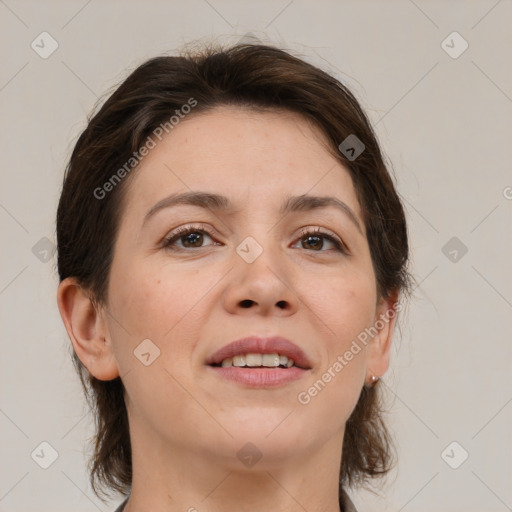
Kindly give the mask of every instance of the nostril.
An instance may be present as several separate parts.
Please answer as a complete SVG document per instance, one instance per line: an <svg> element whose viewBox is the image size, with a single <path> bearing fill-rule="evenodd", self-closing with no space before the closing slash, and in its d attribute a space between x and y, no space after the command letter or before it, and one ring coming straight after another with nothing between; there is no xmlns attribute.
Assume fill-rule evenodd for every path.
<svg viewBox="0 0 512 512"><path fill-rule="evenodd" d="M246 308L250 307L253 301L249 299L248 299L241 301L241 306L245 308Z"/></svg>

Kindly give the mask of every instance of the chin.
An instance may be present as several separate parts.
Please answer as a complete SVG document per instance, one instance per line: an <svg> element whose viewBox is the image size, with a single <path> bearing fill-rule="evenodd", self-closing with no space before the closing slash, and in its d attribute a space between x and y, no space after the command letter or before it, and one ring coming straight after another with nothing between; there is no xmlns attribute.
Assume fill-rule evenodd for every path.
<svg viewBox="0 0 512 512"><path fill-rule="evenodd" d="M288 456L296 452L298 446L304 446L313 440L312 433L314 426L309 427L294 414L291 409L277 410L272 413L267 410L263 411L253 411L252 414L241 415L227 424L227 429L234 438L226 439L237 450L249 442L254 444L262 451L272 453L276 456Z"/></svg>

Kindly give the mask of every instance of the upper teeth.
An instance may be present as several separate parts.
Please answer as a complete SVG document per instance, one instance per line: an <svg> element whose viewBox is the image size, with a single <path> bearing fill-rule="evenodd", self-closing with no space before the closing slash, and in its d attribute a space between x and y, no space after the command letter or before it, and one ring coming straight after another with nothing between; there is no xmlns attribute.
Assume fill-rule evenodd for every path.
<svg viewBox="0 0 512 512"><path fill-rule="evenodd" d="M280 366L290 367L294 365L294 360L290 359L286 356L275 353L269 354L263 354L249 353L247 354L234 356L233 358L226 358L221 362L222 367L229 367L233 366L238 367L242 367L246 366L251 367L257 367L261 366L268 367L276 367Z"/></svg>

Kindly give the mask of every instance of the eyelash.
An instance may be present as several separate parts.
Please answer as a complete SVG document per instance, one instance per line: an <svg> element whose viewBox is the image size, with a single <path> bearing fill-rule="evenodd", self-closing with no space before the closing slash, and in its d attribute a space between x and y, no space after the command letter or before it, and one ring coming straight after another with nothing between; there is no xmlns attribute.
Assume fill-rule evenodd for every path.
<svg viewBox="0 0 512 512"><path fill-rule="evenodd" d="M192 233L199 233L206 234L213 239L214 235L205 225L201 225L201 227L189 226L180 227L164 239L163 246L166 249L172 251L187 251L204 248L203 247L193 248L189 248L173 247L172 244L182 237ZM337 251L348 255L348 251L345 245L332 233L324 231L320 228L316 228L304 228L301 230L299 238L296 240L301 240L307 236L315 236L324 238L332 242L335 246ZM329 252L324 250L315 251L313 250L308 250L308 252Z"/></svg>

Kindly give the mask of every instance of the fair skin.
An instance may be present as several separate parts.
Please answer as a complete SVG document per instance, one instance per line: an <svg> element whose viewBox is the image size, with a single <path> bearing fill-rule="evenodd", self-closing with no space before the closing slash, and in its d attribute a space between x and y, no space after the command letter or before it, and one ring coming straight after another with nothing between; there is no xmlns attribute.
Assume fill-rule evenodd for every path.
<svg viewBox="0 0 512 512"><path fill-rule="evenodd" d="M321 132L298 114L264 113L232 107L219 107L205 114L187 117L147 155L131 177L109 277L108 305L96 309L72 277L64 280L58 288L58 307L76 352L91 374L103 381L121 376L125 389L133 462L133 485L126 512L162 512L196 510L200 512L279 511L338 511L338 481L345 424L356 404L363 385L371 383L371 375L383 375L388 367L394 318L305 406L296 397L319 379L365 328L370 328L395 301L377 298L376 284L361 211L349 173L324 147ZM313 365L300 379L272 389L255 389L220 378L205 365L206 358L228 342L250 335L282 335L297 344L308 356ZM227 196L233 204L232 210L217 211L184 204L161 210L143 224L144 216L153 205L171 193L205 191ZM348 215L333 206L281 215L278 210L286 197L305 194L337 197L353 211L362 231ZM189 224L211 228L213 235L203 234L202 243L184 235L175 242L176 252L163 247L162 240L177 228ZM299 230L305 227L335 233L347 247L350 254L342 254L327 238L309 241ZM160 357L147 367L132 353L144 339L150 339L160 350ZM264 249L254 262L248 264L235 249L249 235ZM236 453L249 441L263 456L252 468L242 464Z"/></svg>

